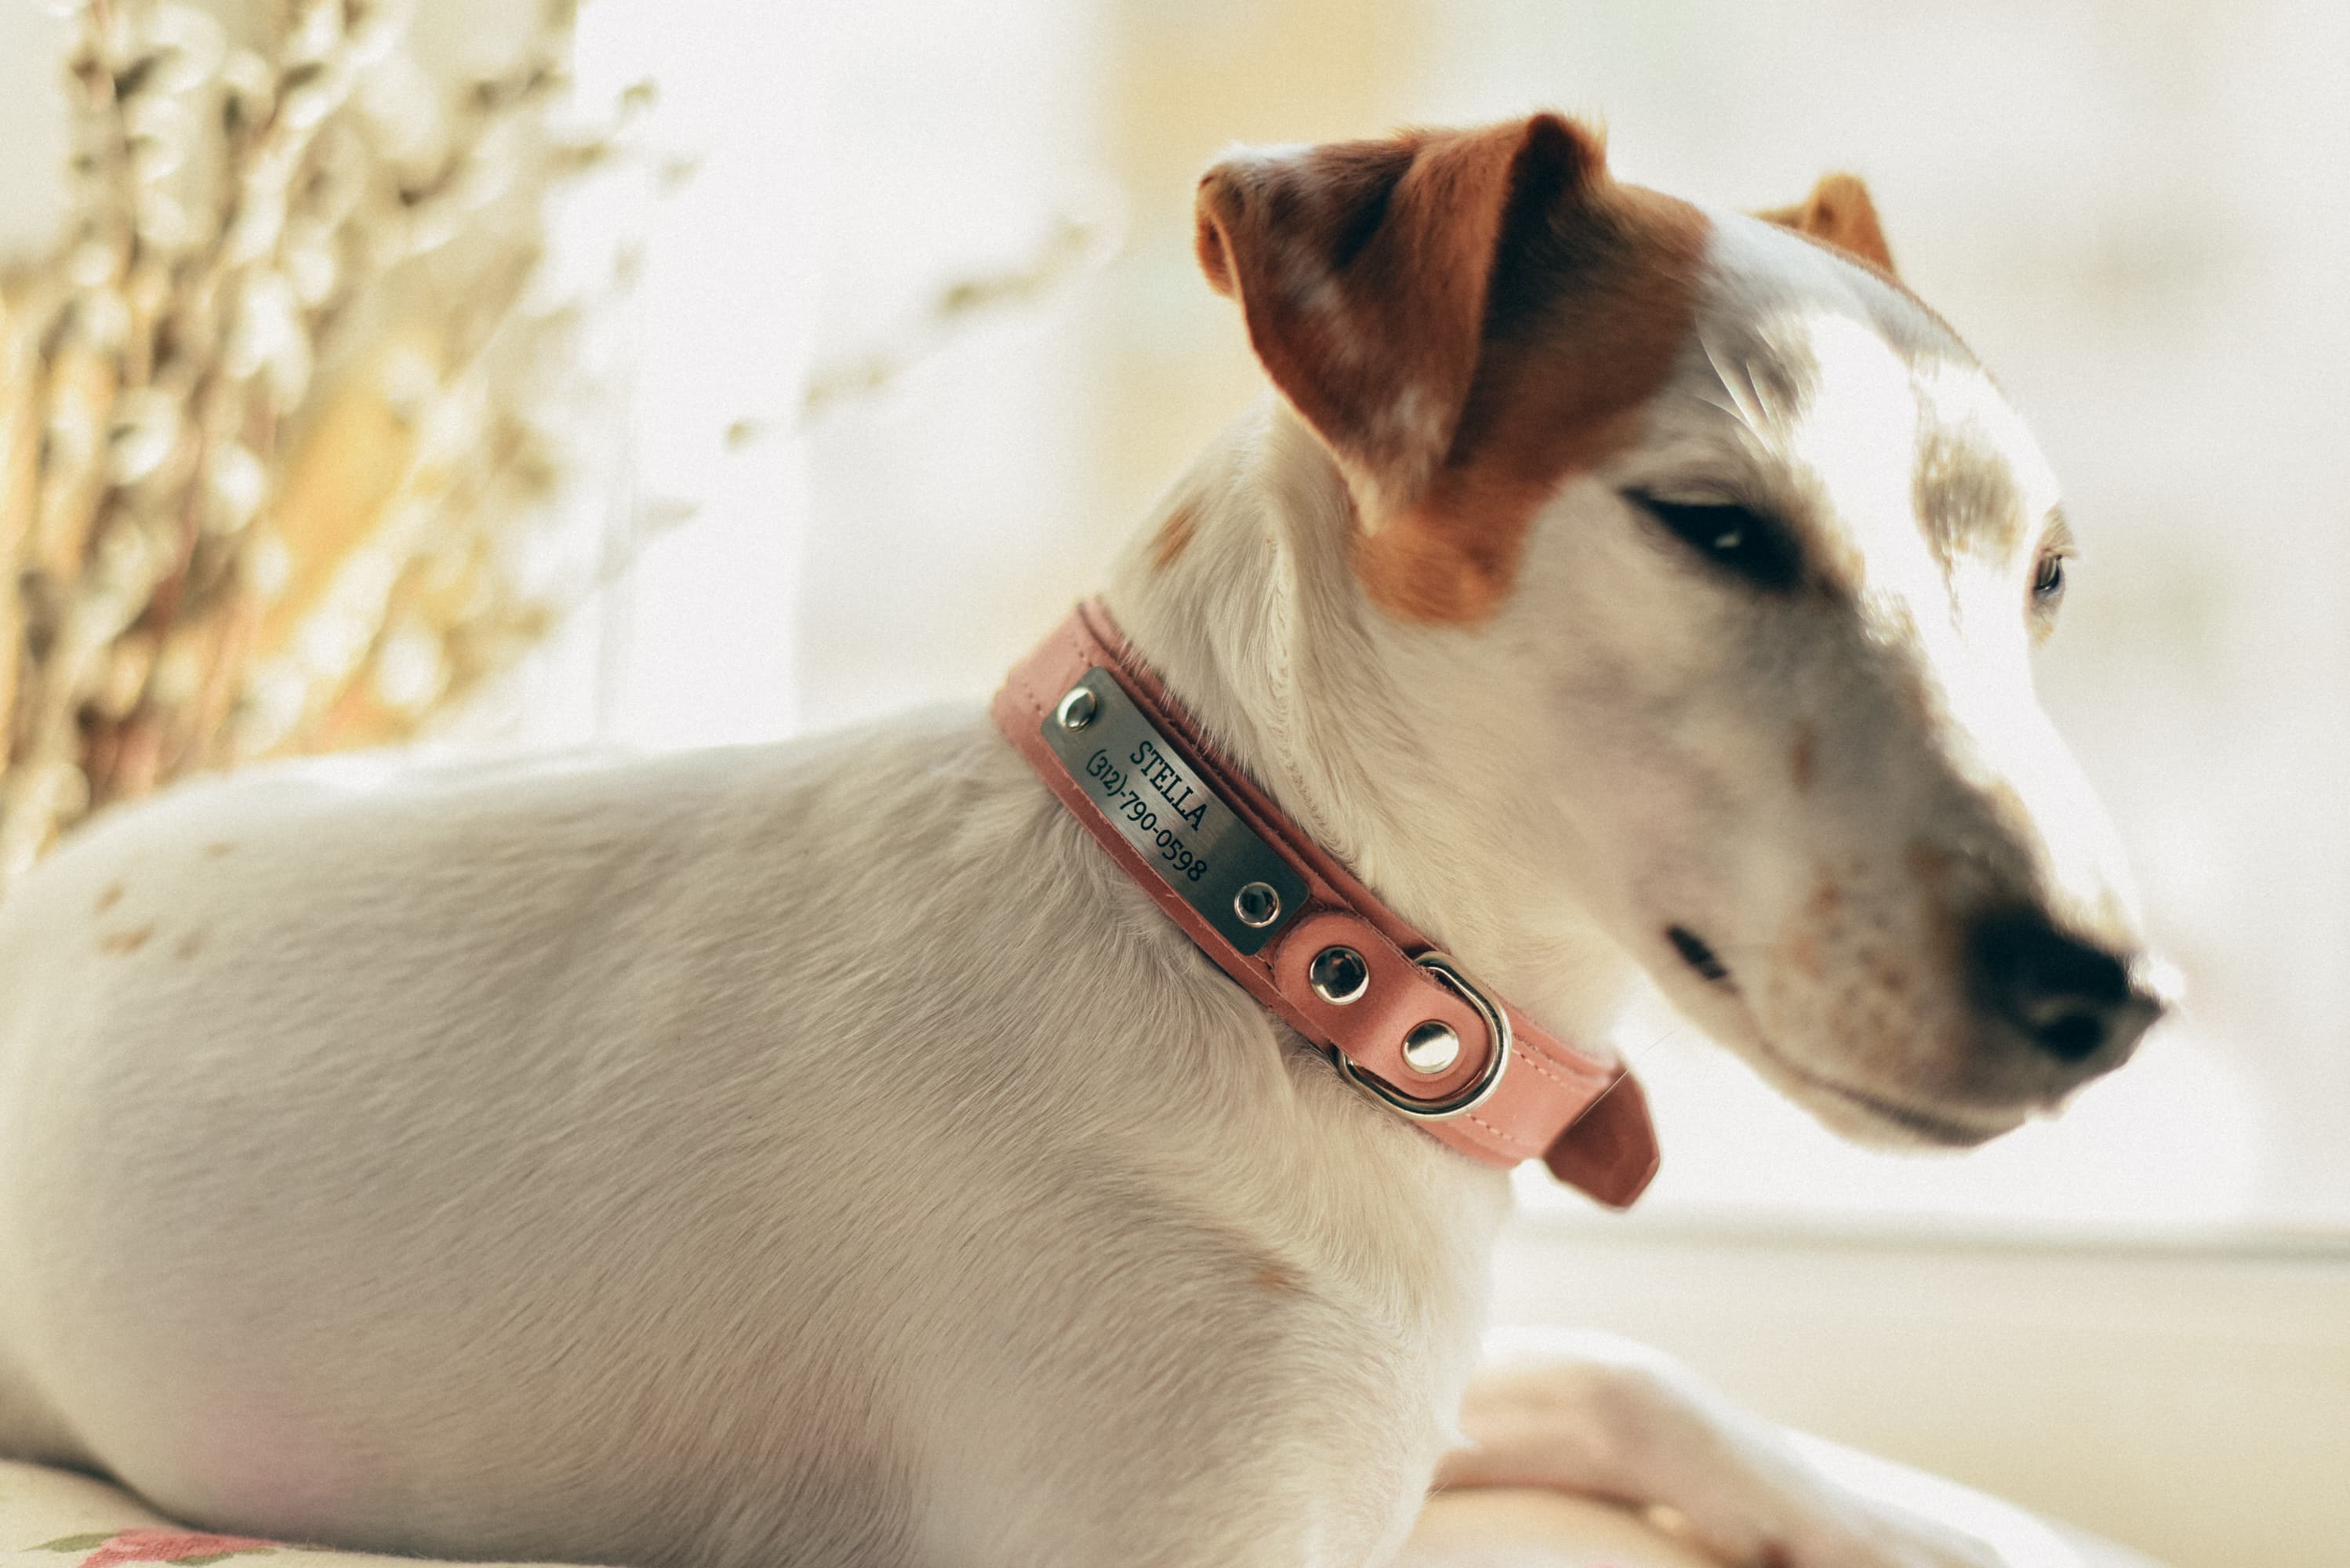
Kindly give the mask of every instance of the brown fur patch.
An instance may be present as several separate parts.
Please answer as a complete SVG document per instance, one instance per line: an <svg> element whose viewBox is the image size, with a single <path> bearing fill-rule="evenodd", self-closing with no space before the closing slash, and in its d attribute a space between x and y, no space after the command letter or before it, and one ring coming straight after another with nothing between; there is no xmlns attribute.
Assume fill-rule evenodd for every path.
<svg viewBox="0 0 2350 1568"><path fill-rule="evenodd" d="M1824 174L1805 201L1785 207L1758 212L1753 215L1812 238L1893 276L1896 270L1878 215L1865 183L1856 176L1844 172Z"/></svg>
<svg viewBox="0 0 2350 1568"><path fill-rule="evenodd" d="M150 941L155 933L155 926L149 924L126 930L101 935L99 945L101 950L110 954L125 955L137 952Z"/></svg>
<svg viewBox="0 0 2350 1568"><path fill-rule="evenodd" d="M1211 285L1240 301L1253 348L1270 377L1354 476L1393 496L1413 495L1447 449L1477 369L1490 276L1519 192L1577 187L1597 175L1602 160L1596 136L1553 115L1477 130L1409 132L1388 139L1326 144L1294 152L1235 155L1201 180L1196 205L1198 258Z"/></svg>
<svg viewBox="0 0 2350 1568"><path fill-rule="evenodd" d="M222 841L210 843L204 846L203 853L208 858L220 858L233 853L236 846L234 843Z"/></svg>
<svg viewBox="0 0 2350 1568"><path fill-rule="evenodd" d="M1708 223L1698 210L1676 200L1611 182L1567 201L1523 254L1498 259L1491 334L1454 443L1420 502L1357 541L1356 564L1371 598L1398 618L1427 623L1471 624L1491 613L1509 592L1534 514L1565 479L1595 466L1637 437L1641 413L1669 374L1689 336Z"/></svg>
<svg viewBox="0 0 2350 1568"><path fill-rule="evenodd" d="M1261 1289L1276 1294L1302 1294L1305 1288L1294 1272L1278 1262L1267 1262L1260 1266L1252 1276L1252 1283Z"/></svg>
<svg viewBox="0 0 2350 1568"><path fill-rule="evenodd" d="M1938 429L1921 445L1913 483L1913 504L1929 544L1946 566L1962 552L2004 560L2020 548L2029 524L2013 472L2005 456L1993 446Z"/></svg>
<svg viewBox="0 0 2350 1568"><path fill-rule="evenodd" d="M99 892L94 906L94 913L102 915L116 906L125 895L127 889L123 884L117 882L109 884Z"/></svg>
<svg viewBox="0 0 2350 1568"><path fill-rule="evenodd" d="M1196 530L1197 517L1193 508L1188 504L1177 506L1160 524L1153 535L1152 556L1154 566L1160 570L1168 569L1179 559L1190 544Z"/></svg>
<svg viewBox="0 0 2350 1568"><path fill-rule="evenodd" d="M1790 753L1790 773L1794 787L1800 793L1807 793L1814 784L1816 774L1817 733L1810 723L1799 723L1796 727Z"/></svg>
<svg viewBox="0 0 2350 1568"><path fill-rule="evenodd" d="M1509 588L1533 514L1565 477L1591 466L1634 437L1640 410L1661 385L1689 333L1707 221L1690 205L1610 180L1597 134L1551 114L1478 130L1430 132L1227 160L1201 182L1197 252L1211 283L1241 300L1253 344L1272 379L1340 461L1374 524L1357 538L1356 565L1373 600L1401 618L1464 623L1488 615Z"/></svg>

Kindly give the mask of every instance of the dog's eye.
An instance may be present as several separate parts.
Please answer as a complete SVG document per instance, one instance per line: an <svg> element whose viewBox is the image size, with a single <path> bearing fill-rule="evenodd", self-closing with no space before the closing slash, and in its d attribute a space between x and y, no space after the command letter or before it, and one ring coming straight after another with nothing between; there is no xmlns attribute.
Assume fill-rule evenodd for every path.
<svg viewBox="0 0 2350 1568"><path fill-rule="evenodd" d="M1802 574L1800 552L1783 524L1738 504L1673 502L1632 490L1625 497L1704 558L1757 587L1776 591L1793 587Z"/></svg>
<svg viewBox="0 0 2350 1568"><path fill-rule="evenodd" d="M2042 555L2037 562L2032 592L2035 607L2051 611L2063 596L2066 583L2066 556L2064 552L2052 550Z"/></svg>

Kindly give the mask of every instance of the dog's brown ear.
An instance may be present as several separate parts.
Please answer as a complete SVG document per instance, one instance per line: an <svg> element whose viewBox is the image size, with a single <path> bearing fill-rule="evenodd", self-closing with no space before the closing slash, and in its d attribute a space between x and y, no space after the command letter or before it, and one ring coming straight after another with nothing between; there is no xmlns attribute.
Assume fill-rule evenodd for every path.
<svg viewBox="0 0 2350 1568"><path fill-rule="evenodd" d="M1275 384L1328 445L1378 513L1410 505L1451 446L1481 358L1494 258L1518 227L1546 222L1558 202L1604 177L1604 153L1596 135L1554 114L1474 131L1409 133L1393 139L1234 153L1208 171L1198 189L1196 246L1210 283L1240 301L1253 348Z"/></svg>
<svg viewBox="0 0 2350 1568"><path fill-rule="evenodd" d="M1891 274L1896 270L1876 208L1864 182L1856 175L1834 171L1822 177L1805 201L1790 206L1758 212L1753 215L1812 237Z"/></svg>

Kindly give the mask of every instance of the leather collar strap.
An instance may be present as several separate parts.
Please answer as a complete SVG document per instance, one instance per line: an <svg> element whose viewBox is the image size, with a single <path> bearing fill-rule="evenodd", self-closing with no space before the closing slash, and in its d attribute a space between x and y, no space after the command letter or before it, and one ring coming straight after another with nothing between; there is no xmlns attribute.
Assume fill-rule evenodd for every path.
<svg viewBox="0 0 2350 1568"><path fill-rule="evenodd" d="M1012 672L993 703L997 725L1097 842L1221 969L1275 1014L1327 1052L1342 1075L1442 1142L1484 1163L1506 1168L1539 1157L1556 1178L1616 1208L1631 1204L1655 1174L1659 1154L1640 1087L1627 1071L1575 1050L1478 985L1291 822L1259 789L1216 754L1187 714L1134 654L1097 599L1082 605Z"/></svg>

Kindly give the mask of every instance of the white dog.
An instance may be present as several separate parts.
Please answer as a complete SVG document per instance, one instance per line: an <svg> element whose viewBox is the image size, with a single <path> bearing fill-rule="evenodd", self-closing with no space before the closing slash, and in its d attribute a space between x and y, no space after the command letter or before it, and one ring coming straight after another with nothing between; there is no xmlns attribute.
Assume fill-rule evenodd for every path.
<svg viewBox="0 0 2350 1568"><path fill-rule="evenodd" d="M758 1568L779 1564L1378 1564L1399 1549L1430 1483L1530 1482L1671 1508L1725 1562L1819 1568L1980 1563L1979 1549L1859 1504L1649 1364L1601 1357L1471 1382L1504 1176L1368 1096L1214 967L980 713L948 712L799 744L620 763L274 769L176 792L69 843L0 909L0 1451L103 1469L185 1519L239 1532L418 1552ZM1895 281L1866 194L1842 177L1770 221L1706 210L1615 182L1589 132L1547 115L1492 129L1234 155L1202 182L1200 250L1280 391L1202 457L1118 572L1107 609L1200 729L1306 834L1527 1017L1594 1051L1634 969L1794 1099L1855 1137L1960 1146L2000 1135L2123 1060L2157 1010L2099 810L2033 701L2028 659L2054 618L2070 547L2049 473L2013 412L1951 332Z"/></svg>

